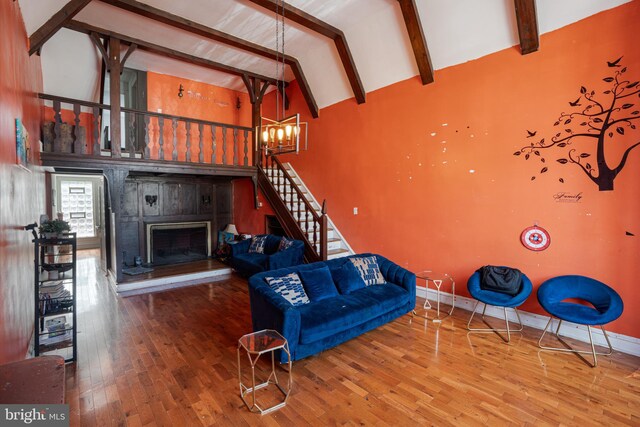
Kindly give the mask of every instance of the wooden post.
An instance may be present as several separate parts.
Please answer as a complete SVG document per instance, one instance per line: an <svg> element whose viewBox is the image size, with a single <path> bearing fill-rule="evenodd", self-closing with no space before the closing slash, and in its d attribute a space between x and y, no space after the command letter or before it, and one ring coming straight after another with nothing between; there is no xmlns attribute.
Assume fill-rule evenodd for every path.
<svg viewBox="0 0 640 427"><path fill-rule="evenodd" d="M111 229L110 238L111 255L112 259L111 263L111 267L116 277L117 283L121 282L123 275L122 269L123 263L123 256L122 247L123 235L121 219L124 200L125 181L130 171L123 168L106 168L103 172L108 184L110 198L108 211L110 214L106 221L110 221L113 226Z"/></svg>
<svg viewBox="0 0 640 427"><path fill-rule="evenodd" d="M120 40L113 37L109 39L109 62L108 66L110 73L110 123L111 147L112 157L121 157L121 116L120 93L121 61L120 63Z"/></svg>

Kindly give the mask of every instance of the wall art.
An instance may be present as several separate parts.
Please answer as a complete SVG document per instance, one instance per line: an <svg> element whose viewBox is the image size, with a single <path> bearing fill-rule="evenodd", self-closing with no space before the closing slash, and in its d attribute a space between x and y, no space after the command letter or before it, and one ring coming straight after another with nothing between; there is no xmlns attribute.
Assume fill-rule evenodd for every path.
<svg viewBox="0 0 640 427"><path fill-rule="evenodd" d="M609 85L599 93L584 86L580 86L577 99L568 101L571 112L562 112L554 124L558 129L553 137L541 139L524 146L514 153L515 156L521 156L526 160L536 160L541 163L538 175L546 173L553 166L559 165L579 168L601 191L612 191L614 187L614 180L626 165L632 150L640 145L637 138L630 138L630 134L640 134L637 130L637 121L640 117L639 99L640 95L640 80L629 78L621 57L613 61L607 61L607 73L602 80ZM605 148L615 144L627 144L620 159L609 157ZM527 130L527 139L537 136L537 130ZM547 158L552 156L552 161L547 163ZM564 184L564 178L560 177L559 181ZM535 180L537 175L532 175L531 180Z"/></svg>

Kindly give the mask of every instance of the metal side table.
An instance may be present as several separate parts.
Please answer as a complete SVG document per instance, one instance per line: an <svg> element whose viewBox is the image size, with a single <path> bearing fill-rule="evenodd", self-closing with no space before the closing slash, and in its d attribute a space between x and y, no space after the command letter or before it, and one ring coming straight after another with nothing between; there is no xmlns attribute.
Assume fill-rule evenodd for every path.
<svg viewBox="0 0 640 427"><path fill-rule="evenodd" d="M429 281L434 284L436 291L436 302L437 314L433 321L438 322L442 321L443 318L451 315L455 307L455 282L452 276L446 273L440 273L429 270L416 273L416 277L425 281L426 285L427 297L425 297L425 301L423 307L426 310L431 310L433 307L428 299ZM440 296L443 283L450 283L452 291L452 300L451 307L447 315L442 318L440 316ZM418 314L414 309L412 313L414 315L428 319L426 312L424 316Z"/></svg>
<svg viewBox="0 0 640 427"><path fill-rule="evenodd" d="M291 357L287 340L281 334L274 330L263 330L242 336L238 342L237 357L238 355L238 375L239 379L240 395L249 410L263 415L281 408L285 406L292 388ZM282 394L284 398L281 402L266 408L262 408L256 399L256 391L269 386L270 385L275 385L278 391ZM271 370L267 380L259 384L256 384L256 366L261 355L266 353L271 353ZM275 354L276 350L281 350L287 355L288 373L288 379L285 387L283 387L278 379L276 371ZM249 387L243 383L241 365L241 349L244 349L248 357L251 369L251 386Z"/></svg>

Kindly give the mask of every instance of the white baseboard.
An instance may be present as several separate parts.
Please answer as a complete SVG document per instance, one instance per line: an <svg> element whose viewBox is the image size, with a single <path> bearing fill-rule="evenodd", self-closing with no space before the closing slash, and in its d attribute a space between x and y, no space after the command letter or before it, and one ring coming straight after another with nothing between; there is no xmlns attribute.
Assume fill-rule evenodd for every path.
<svg viewBox="0 0 640 427"><path fill-rule="evenodd" d="M229 277L232 272L232 268L222 268L220 269L212 270L175 276L170 276L134 282L122 283L115 285L115 289L118 295L125 297L145 293L154 292L205 283L222 279Z"/></svg>
<svg viewBox="0 0 640 427"><path fill-rule="evenodd" d="M607 332L611 344L615 350L635 356L640 356L640 338L637 338L612 332ZM584 342L589 343L588 331L586 326L567 322L564 322L560 332L561 336L572 338ZM537 329L543 330L549 320L548 316L518 310L522 321L523 325ZM455 307L471 312L476 303L476 299L455 295ZM592 328L592 333L595 345L606 346L606 341L600 328ZM486 315L502 319L504 319L503 308L487 305ZM440 292L440 303L450 305L452 302L452 294L445 292ZM417 286L417 296L425 299L426 293L426 288ZM509 321L518 322L514 310L507 310ZM436 291L430 288L428 291L428 298L431 302L436 300ZM478 304L477 312L482 312L483 304ZM557 327L557 320L554 320L552 328Z"/></svg>

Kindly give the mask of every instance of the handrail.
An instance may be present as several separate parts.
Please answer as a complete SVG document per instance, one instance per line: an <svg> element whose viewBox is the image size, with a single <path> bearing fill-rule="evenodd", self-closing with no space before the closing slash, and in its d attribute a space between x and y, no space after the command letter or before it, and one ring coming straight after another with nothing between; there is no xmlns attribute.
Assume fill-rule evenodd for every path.
<svg viewBox="0 0 640 427"><path fill-rule="evenodd" d="M241 130L253 131L253 128L225 123L192 118L144 110L132 109L134 108L121 107L121 112L130 113L160 117L171 120L175 119L181 121L188 121L192 123L199 123L209 125L224 126L230 128L232 127ZM110 110L110 105L97 103L89 101L78 100L64 97L40 93L38 95L40 99L55 101L70 104L77 104L88 107L95 107L103 109Z"/></svg>
<svg viewBox="0 0 640 427"><path fill-rule="evenodd" d="M132 159L151 160L162 162L169 161L197 164L226 165L253 167L256 161L252 147L254 129L249 127L130 108L121 108L123 120L124 138L120 132L111 133L111 148L107 146L103 132L106 127L102 123L102 112L111 110L111 105L39 93L38 98L53 102L53 118L43 125L43 153L59 153L115 159L125 157ZM69 123L70 129L63 126Z"/></svg>
<svg viewBox="0 0 640 427"><path fill-rule="evenodd" d="M305 242L305 251L307 260L311 262L327 259L328 253L328 219L326 213L326 199L323 203L321 213L318 213L276 155L265 155L265 159L260 158L259 167L259 182L264 192L285 229L294 237L301 239ZM297 220L293 214L298 211ZM292 199L295 193L297 200ZM291 192L286 191L290 188Z"/></svg>
<svg viewBox="0 0 640 427"><path fill-rule="evenodd" d="M315 210L311 204L303 194L303 193L297 184L296 184L291 176L276 156L271 156L272 160L277 164L279 170L281 170L292 188L296 190L298 197L303 200L306 207L312 214L313 218L317 221L320 221L320 216Z"/></svg>

